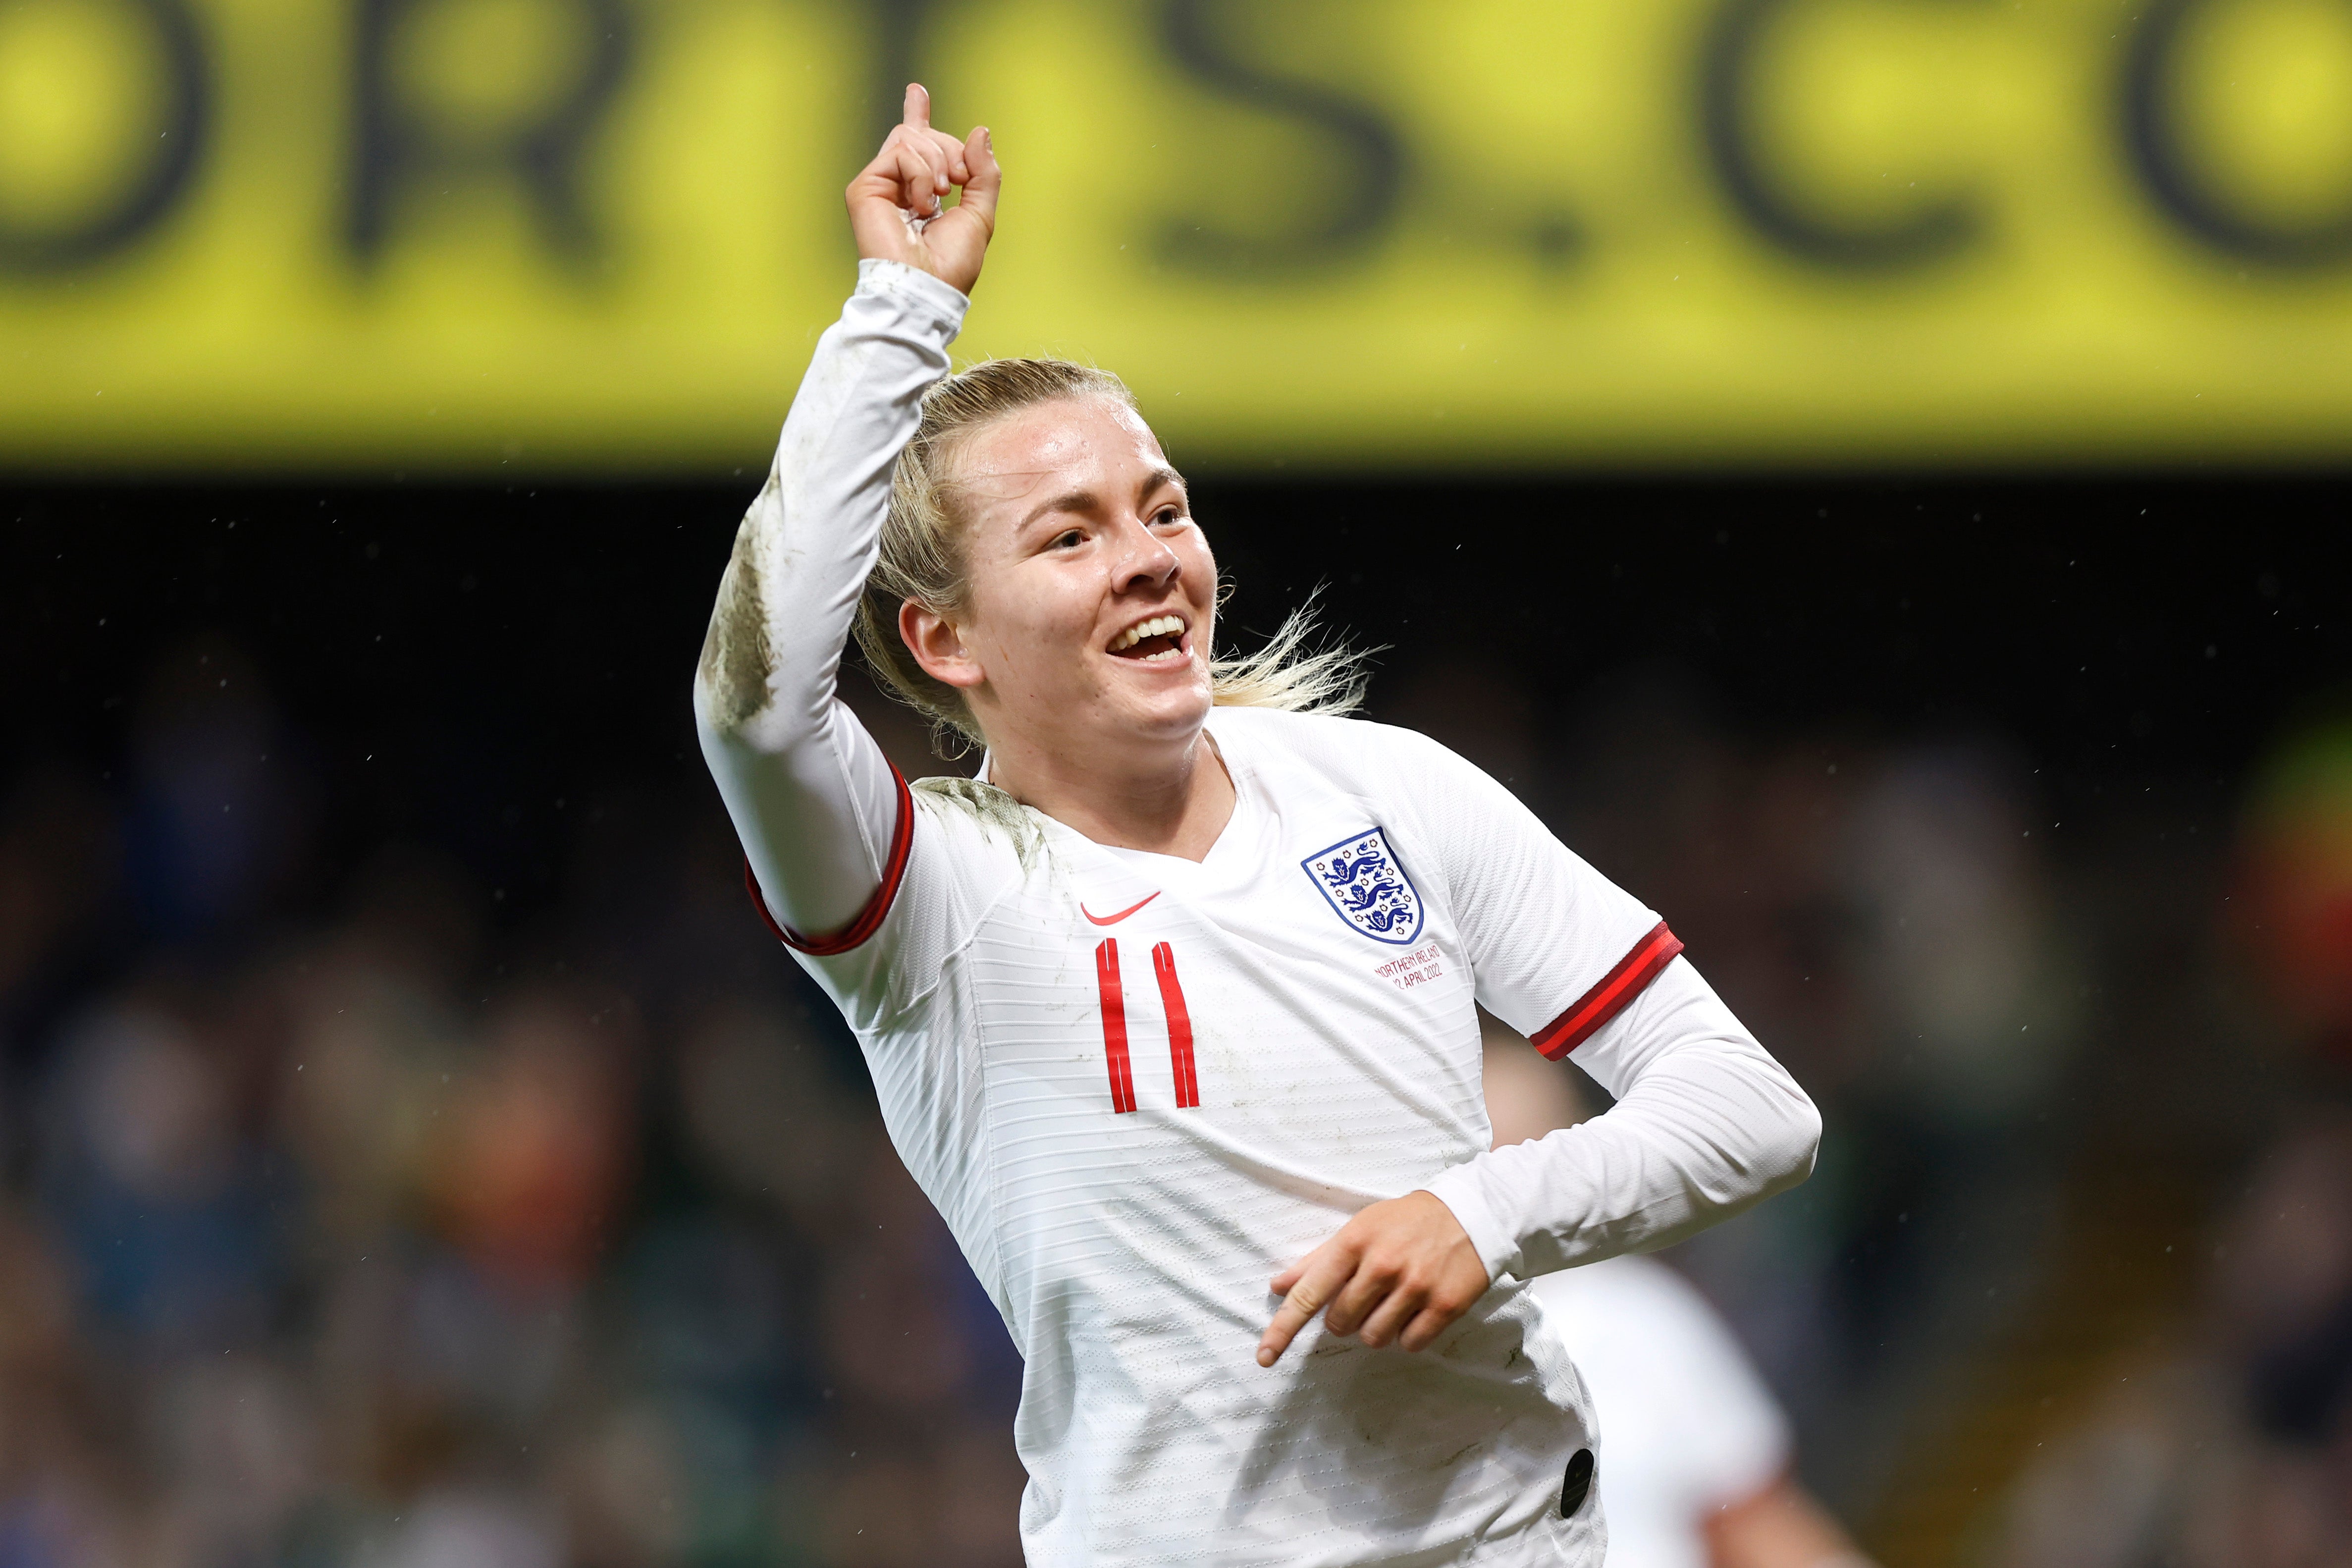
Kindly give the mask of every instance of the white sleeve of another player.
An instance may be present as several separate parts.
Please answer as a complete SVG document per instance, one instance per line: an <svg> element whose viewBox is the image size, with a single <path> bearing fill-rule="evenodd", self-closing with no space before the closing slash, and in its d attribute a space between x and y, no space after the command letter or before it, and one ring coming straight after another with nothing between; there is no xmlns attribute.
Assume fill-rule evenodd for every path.
<svg viewBox="0 0 2352 1568"><path fill-rule="evenodd" d="M835 692L839 666L859 597L876 559L895 460L918 426L921 395L950 370L948 352L969 302L961 293L931 276L892 261L866 260L841 317L821 338L787 419L767 482L739 529L694 684L695 710L701 747L741 843L766 911L786 942L820 957L857 945L881 923L906 863L914 815L904 783Z"/></svg>
<svg viewBox="0 0 2352 1568"><path fill-rule="evenodd" d="M1478 1000L1555 1058L1570 1055L1618 1099L1611 1111L1547 1138L1484 1153L1426 1184L1465 1226L1491 1274L1529 1278L1581 1262L1669 1245L1802 1181L1811 1171L1821 1129L1814 1105L1689 965L1666 924L1568 850L1503 786L1436 744L1414 736L1400 759L1418 797L1439 805L1419 814L1418 835L1433 850L1476 982Z"/></svg>
<svg viewBox="0 0 2352 1568"><path fill-rule="evenodd" d="M1671 1300L1661 1303L1656 1327L1665 1352L1657 1371L1675 1385L1674 1403L1686 1415L1679 1434L1685 1447L1683 1472L1692 1489L1694 1511L1703 1516L1749 1500L1790 1469L1792 1445L1788 1421L1727 1326L1693 1287L1660 1264L1642 1261L1667 1275Z"/></svg>
<svg viewBox="0 0 2352 1568"><path fill-rule="evenodd" d="M1647 1408L1628 1431L1661 1445L1661 1451L1638 1456L1633 1468L1649 1484L1671 1489L1652 1511L1696 1522L1718 1510L1748 1501L1780 1478L1790 1466L1791 1437L1787 1420L1731 1331L1698 1290L1674 1270L1648 1258L1626 1258L1595 1268L1544 1278L1535 1287L1599 1400L1603 1434L1617 1443L1611 1413L1621 1401L1637 1401ZM1620 1454L1619 1482L1628 1474Z"/></svg>

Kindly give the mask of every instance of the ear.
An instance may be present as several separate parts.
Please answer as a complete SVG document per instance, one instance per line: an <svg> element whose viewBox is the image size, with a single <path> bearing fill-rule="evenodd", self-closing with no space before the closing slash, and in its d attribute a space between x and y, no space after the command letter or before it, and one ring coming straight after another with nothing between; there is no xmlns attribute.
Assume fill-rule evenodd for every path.
<svg viewBox="0 0 2352 1568"><path fill-rule="evenodd" d="M945 684L961 689L974 689L984 681L984 673L966 647L955 626L911 596L903 602L898 616L898 627L902 639L924 672Z"/></svg>

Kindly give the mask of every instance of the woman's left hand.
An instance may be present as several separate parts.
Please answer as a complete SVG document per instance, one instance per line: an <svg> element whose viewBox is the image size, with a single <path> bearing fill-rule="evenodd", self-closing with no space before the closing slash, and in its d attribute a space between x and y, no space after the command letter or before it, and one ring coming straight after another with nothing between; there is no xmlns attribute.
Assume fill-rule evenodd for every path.
<svg viewBox="0 0 2352 1568"><path fill-rule="evenodd" d="M971 293L993 233L1003 177L987 128L976 127L963 142L930 128L930 96L919 83L906 88L902 124L893 129L874 160L850 183L845 195L859 258L894 260L932 274L968 296ZM960 186L963 195L956 207L944 207L941 198Z"/></svg>
<svg viewBox="0 0 2352 1568"><path fill-rule="evenodd" d="M1270 1288L1286 1298L1260 1341L1256 1361L1270 1368L1308 1321L1322 1311L1328 1331L1378 1348L1393 1342L1408 1352L1423 1349L1485 1293L1492 1282L1469 1237L1446 1205L1430 1192L1419 1191L1363 1208L1315 1251L1275 1278Z"/></svg>

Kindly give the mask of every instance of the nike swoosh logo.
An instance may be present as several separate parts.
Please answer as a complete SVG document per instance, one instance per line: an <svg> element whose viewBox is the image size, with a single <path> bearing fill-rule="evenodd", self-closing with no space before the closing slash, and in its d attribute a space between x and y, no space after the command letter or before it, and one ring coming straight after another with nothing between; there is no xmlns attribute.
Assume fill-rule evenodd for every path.
<svg viewBox="0 0 2352 1568"><path fill-rule="evenodd" d="M1080 905L1081 913L1090 921L1098 927L1113 925L1133 914L1160 895L1156 891L1127 909L1107 917L1097 917L1087 910L1082 901Z"/></svg>

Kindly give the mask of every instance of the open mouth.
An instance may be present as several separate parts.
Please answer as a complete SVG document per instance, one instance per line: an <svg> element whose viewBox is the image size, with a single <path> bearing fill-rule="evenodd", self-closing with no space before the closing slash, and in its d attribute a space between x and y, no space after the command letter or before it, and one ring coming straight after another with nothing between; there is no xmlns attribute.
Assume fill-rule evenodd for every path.
<svg viewBox="0 0 2352 1568"><path fill-rule="evenodd" d="M1140 620L1113 638L1108 649L1115 657L1144 662L1163 662L1185 658L1186 621L1178 615L1164 614Z"/></svg>

